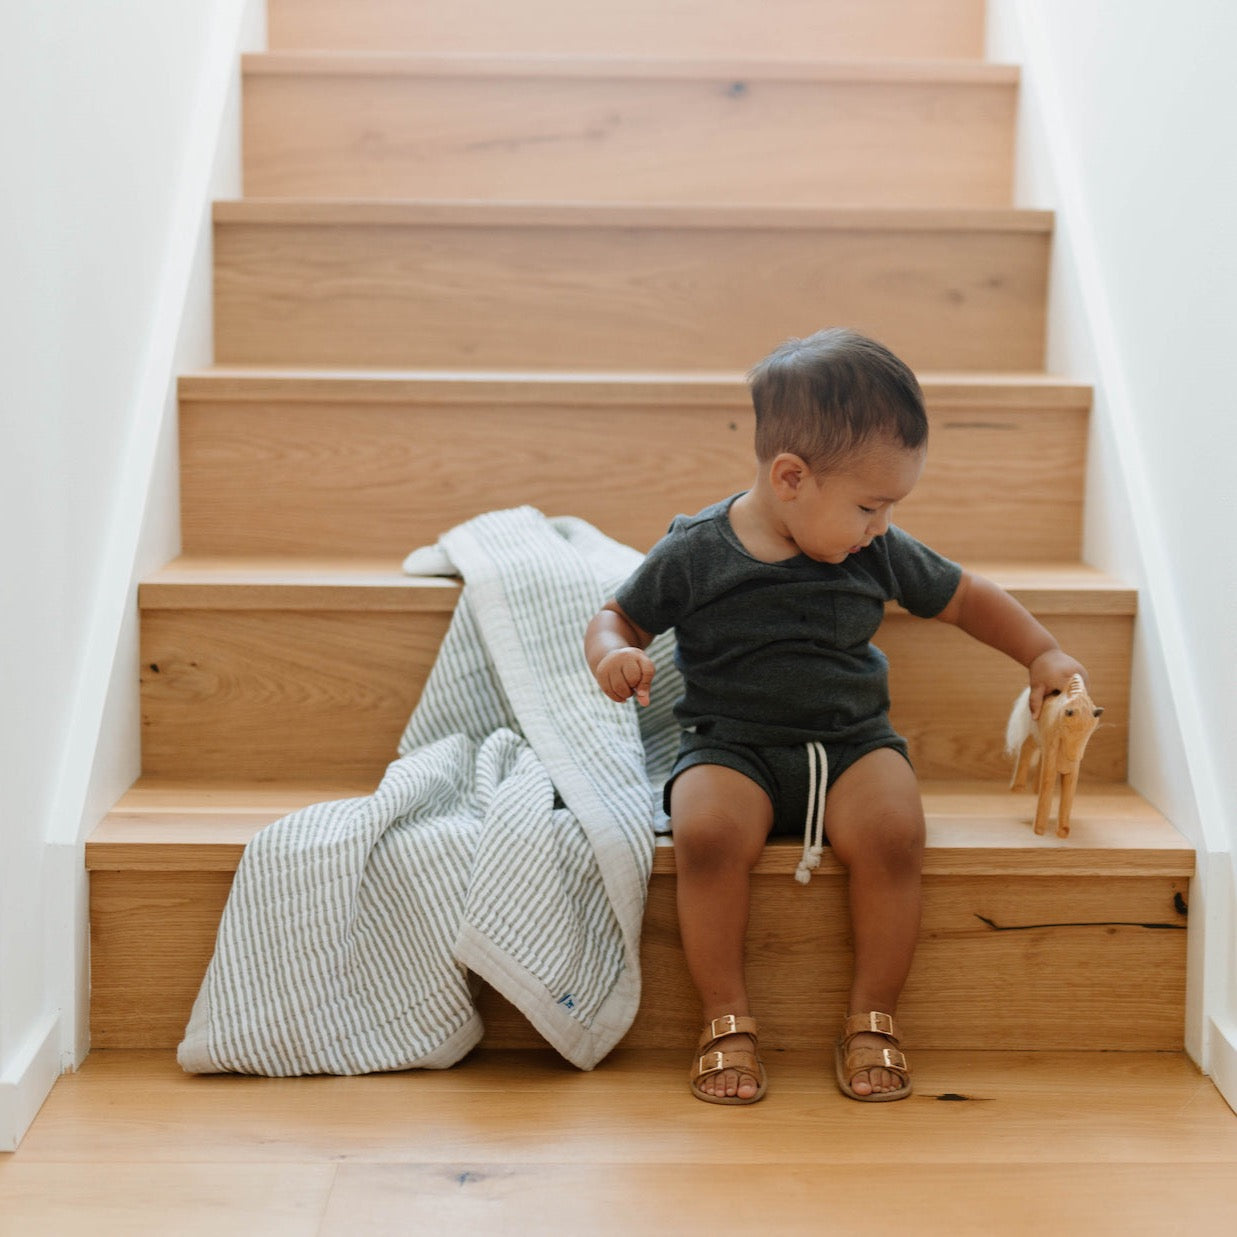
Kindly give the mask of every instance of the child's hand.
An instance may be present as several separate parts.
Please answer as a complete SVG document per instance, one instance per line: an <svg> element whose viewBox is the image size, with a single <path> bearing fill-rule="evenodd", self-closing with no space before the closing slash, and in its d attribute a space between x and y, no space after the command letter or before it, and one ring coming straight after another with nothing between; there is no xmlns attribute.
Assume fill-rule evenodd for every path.
<svg viewBox="0 0 1237 1237"><path fill-rule="evenodd" d="M646 706L650 703L650 690L655 671L654 663L643 650L633 646L613 650L604 656L593 671L603 692L614 701L622 703L634 695L641 705Z"/></svg>
<svg viewBox="0 0 1237 1237"><path fill-rule="evenodd" d="M1043 701L1048 694L1065 690L1070 679L1076 674L1082 677L1084 686L1088 686L1088 675L1083 665L1057 647L1041 654L1031 662L1028 671L1031 691L1029 701L1030 712L1033 719L1038 719Z"/></svg>

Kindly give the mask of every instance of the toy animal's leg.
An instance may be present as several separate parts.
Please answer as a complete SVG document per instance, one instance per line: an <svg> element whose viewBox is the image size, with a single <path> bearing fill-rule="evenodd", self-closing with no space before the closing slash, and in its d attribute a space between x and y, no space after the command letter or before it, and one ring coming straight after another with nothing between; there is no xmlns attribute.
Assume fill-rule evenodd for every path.
<svg viewBox="0 0 1237 1237"><path fill-rule="evenodd" d="M1054 748L1046 747L1041 753L1039 792L1034 822L1034 832L1041 835L1046 833L1047 823L1051 813L1052 795L1057 776L1058 753Z"/></svg>
<svg viewBox="0 0 1237 1237"><path fill-rule="evenodd" d="M1011 791L1021 791L1026 789L1029 772L1037 744L1033 736L1029 736L1024 742L1018 756L1013 773L1010 786Z"/></svg>
<svg viewBox="0 0 1237 1237"><path fill-rule="evenodd" d="M1058 810L1058 818L1057 837L1066 838L1070 833L1070 816L1075 792L1079 775L1079 763L1074 761L1073 766L1062 774L1061 789Z"/></svg>

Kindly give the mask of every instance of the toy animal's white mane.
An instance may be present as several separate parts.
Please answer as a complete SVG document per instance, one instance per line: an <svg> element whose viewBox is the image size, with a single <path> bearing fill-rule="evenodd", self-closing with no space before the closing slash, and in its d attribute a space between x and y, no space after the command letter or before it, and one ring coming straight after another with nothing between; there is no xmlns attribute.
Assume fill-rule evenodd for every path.
<svg viewBox="0 0 1237 1237"><path fill-rule="evenodd" d="M1024 689L1015 702L1008 720L1005 737L1005 754L1010 757L1017 756L1026 740L1031 736L1034 723L1029 708L1030 686Z"/></svg>

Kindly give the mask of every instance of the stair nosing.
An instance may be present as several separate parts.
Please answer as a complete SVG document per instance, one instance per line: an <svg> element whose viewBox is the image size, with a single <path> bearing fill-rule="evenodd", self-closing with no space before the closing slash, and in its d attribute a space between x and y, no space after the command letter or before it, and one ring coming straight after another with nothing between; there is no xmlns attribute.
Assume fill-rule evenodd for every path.
<svg viewBox="0 0 1237 1237"><path fill-rule="evenodd" d="M366 559L185 555L145 577L138 592L142 611L169 609L274 610L384 610L449 613L455 608L460 582L453 578L403 575L398 561ZM1137 590L1083 563L1015 563L969 564L977 573L997 580L1035 613L1125 615L1137 613ZM905 615L893 602L886 609L891 618ZM1053 582L1053 573L1066 578Z"/></svg>
<svg viewBox="0 0 1237 1237"><path fill-rule="evenodd" d="M396 403L501 401L535 406L571 402L621 403L650 399L682 405L750 407L750 392L742 372L685 371L666 373L607 371L453 371L221 366L180 375L179 398L188 401L236 402L263 401ZM1047 375L1009 373L939 374L925 372L917 375L929 406L936 409L1002 406L1025 406L1090 411L1092 386Z"/></svg>
<svg viewBox="0 0 1237 1237"><path fill-rule="evenodd" d="M144 611L165 609L288 610L379 610L428 613L453 613L459 595L460 581L452 577L406 576L394 560L383 570L370 560L335 560L328 566L317 560L218 559L186 556L147 576L139 585L139 607Z"/></svg>
<svg viewBox="0 0 1237 1237"><path fill-rule="evenodd" d="M629 55L512 55L501 53L445 53L390 51L310 51L280 50L244 54L241 69L246 76L282 76L312 74L326 76L392 76L554 78L594 80L641 78L646 79L787 82L825 82L898 84L1017 85L1021 79L1019 65L980 60L871 58L791 59L716 57L662 57Z"/></svg>
<svg viewBox="0 0 1237 1237"><path fill-rule="evenodd" d="M1193 848L1153 806L1124 784L1091 783L1079 787L1073 839L1034 836L1029 823L1035 804L1031 794L1011 795L1000 812L986 808L959 815L959 802L981 804L1002 788L986 782L949 783L925 782L922 788L929 829L924 875L1011 875L1056 877L1087 874L1191 877L1195 864ZM309 787L289 788L290 800L277 806L206 807L194 801L194 789L182 787L183 809L166 802L143 808L133 791L122 799L86 843L86 866L93 871L234 871L247 841L258 829L305 804L352 795ZM792 839L774 839L755 870L757 874L792 874L799 860L802 847ZM662 837L655 850L654 875L674 872L672 842ZM1088 819L1088 797L1107 797L1114 803L1094 826ZM820 873L831 876L843 870L827 852ZM1113 842L1138 832L1143 840L1127 848ZM357 787L354 795L366 795L371 788ZM176 790L162 796L175 799Z"/></svg>
<svg viewBox="0 0 1237 1237"><path fill-rule="evenodd" d="M216 200L212 209L215 225L280 226L504 227L519 228L554 227L705 230L929 231L1050 234L1054 218L1052 211L1012 207L844 207L743 205L645 204L635 202L541 201L488 202L470 199L390 200L367 198L245 198Z"/></svg>

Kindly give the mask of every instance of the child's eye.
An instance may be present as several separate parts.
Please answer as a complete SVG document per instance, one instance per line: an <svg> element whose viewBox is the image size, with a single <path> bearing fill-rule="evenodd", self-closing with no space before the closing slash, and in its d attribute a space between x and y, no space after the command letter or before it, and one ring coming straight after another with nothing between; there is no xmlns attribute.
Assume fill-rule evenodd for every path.
<svg viewBox="0 0 1237 1237"><path fill-rule="evenodd" d="M876 512L876 508L860 505L859 508L863 513L868 514L873 514Z"/></svg>

